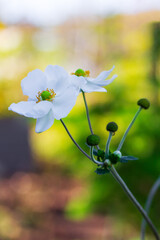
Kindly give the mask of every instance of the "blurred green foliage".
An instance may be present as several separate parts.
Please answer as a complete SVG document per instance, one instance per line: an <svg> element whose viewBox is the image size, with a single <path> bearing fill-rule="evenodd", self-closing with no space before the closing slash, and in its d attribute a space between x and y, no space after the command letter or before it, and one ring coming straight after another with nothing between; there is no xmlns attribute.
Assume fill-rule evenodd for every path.
<svg viewBox="0 0 160 240"><path fill-rule="evenodd" d="M16 115L6 110L12 102L17 102L26 99L23 95L20 86L20 81L26 76L28 72L36 68L44 70L48 64L57 64L65 67L68 71L73 72L78 68L90 70L94 77L105 69L109 69L115 64L114 73L118 74L117 79L107 87L108 93L91 93L86 95L89 107L90 116L94 132L101 137L100 147L104 150L108 134L105 129L108 122L115 121L120 128L113 138L111 144L111 150L115 151L124 132L138 108L136 104L137 100L144 97L150 99L151 105L149 111L142 111L134 126L128 135L122 150L124 155L132 155L138 157L139 161L117 165L119 172L142 205L144 205L148 192L160 173L160 113L159 109L160 103L160 92L159 88L160 72L160 24L149 22L148 16L119 16L102 19L96 22L88 21L69 22L57 27L47 29L41 29L30 26L4 26L0 31L1 38L0 43L0 111L2 117ZM128 218L129 223L139 228L141 217L126 197L121 189L110 175L100 176L95 173L96 166L81 154L68 137L60 122L56 121L50 130L40 134L34 133L35 121L29 118L31 147L38 162L53 167L59 165L64 177L71 176L85 182L87 191L82 197L75 198L66 208L66 214L75 219L84 217L88 214L95 212L115 216L115 225L119 222L125 223ZM90 134L87 122L82 96L79 96L75 107L64 121L73 136L83 149L89 151L85 143L86 137ZM159 203L160 193L158 193L151 210L151 216L155 222L160 224L160 207ZM8 38L10 31L14 33L14 41Z"/></svg>

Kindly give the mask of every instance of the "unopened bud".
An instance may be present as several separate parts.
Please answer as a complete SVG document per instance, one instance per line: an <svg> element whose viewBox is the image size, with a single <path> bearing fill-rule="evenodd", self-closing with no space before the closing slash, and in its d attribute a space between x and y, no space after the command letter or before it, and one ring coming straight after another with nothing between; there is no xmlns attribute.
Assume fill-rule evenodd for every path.
<svg viewBox="0 0 160 240"><path fill-rule="evenodd" d="M94 134L90 135L86 138L88 139L86 140L88 145L90 146L94 146L98 145L100 141L100 137Z"/></svg>
<svg viewBox="0 0 160 240"><path fill-rule="evenodd" d="M107 124L106 129L108 131L115 133L118 129L118 125L114 122L111 122Z"/></svg>
<svg viewBox="0 0 160 240"><path fill-rule="evenodd" d="M148 109L150 107L150 103L148 99L144 98L143 98L139 100L138 100L137 104L144 109Z"/></svg>
<svg viewBox="0 0 160 240"><path fill-rule="evenodd" d="M117 150L116 151L109 155L109 157L110 161L114 164L116 164L122 156L121 152Z"/></svg>
<svg viewBox="0 0 160 240"><path fill-rule="evenodd" d="M119 157L120 159L122 156L122 155L120 151L118 150L117 150L113 152L114 155Z"/></svg>

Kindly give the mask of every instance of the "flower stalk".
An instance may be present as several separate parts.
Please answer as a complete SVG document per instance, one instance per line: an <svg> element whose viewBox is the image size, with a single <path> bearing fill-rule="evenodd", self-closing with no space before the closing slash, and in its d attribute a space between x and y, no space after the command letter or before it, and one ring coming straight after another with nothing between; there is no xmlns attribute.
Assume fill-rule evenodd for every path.
<svg viewBox="0 0 160 240"><path fill-rule="evenodd" d="M117 149L118 150L120 151L122 147L128 133L135 121L142 109L142 107L139 107L139 108L135 115L133 119L129 125L121 140Z"/></svg>
<svg viewBox="0 0 160 240"><path fill-rule="evenodd" d="M126 184L120 176L114 167L112 166L110 170L110 171L112 175L115 179L120 185L129 198L136 207L138 210L142 215L150 227L154 235L156 240L160 240L160 237L156 228L153 224L151 220L148 216L146 212L139 203L129 189Z"/></svg>
<svg viewBox="0 0 160 240"><path fill-rule="evenodd" d="M109 134L106 145L106 151L105 153L108 157L109 155L109 148L112 137L113 133L111 132L109 132Z"/></svg>
<svg viewBox="0 0 160 240"><path fill-rule="evenodd" d="M93 131L91 124L89 113L89 111L86 99L85 94L82 90L82 94L85 105L87 118L90 130L91 134L94 134Z"/></svg>
<svg viewBox="0 0 160 240"><path fill-rule="evenodd" d="M102 167L104 163L96 160L94 157L93 152L94 147L92 146L91 145L90 152L91 156L91 160L96 164L100 166L101 165Z"/></svg>
<svg viewBox="0 0 160 240"><path fill-rule="evenodd" d="M145 207L145 210L147 213L148 214L153 200L156 193L159 188L160 190L160 177L159 177L154 184L151 189L148 196ZM141 240L144 240L145 239L146 225L146 220L144 219L142 220L141 229Z"/></svg>
<svg viewBox="0 0 160 240"><path fill-rule="evenodd" d="M85 156L91 160L92 160L90 156L84 151L74 139L69 131L67 127L62 119L60 119L60 120L66 131L70 138L76 146Z"/></svg>

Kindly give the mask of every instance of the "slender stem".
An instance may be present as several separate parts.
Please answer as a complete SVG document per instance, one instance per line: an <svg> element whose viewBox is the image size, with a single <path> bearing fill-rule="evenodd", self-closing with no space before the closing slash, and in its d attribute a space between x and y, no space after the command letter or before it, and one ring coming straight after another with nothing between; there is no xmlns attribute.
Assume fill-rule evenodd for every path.
<svg viewBox="0 0 160 240"><path fill-rule="evenodd" d="M145 207L145 211L146 211L148 215L150 208L150 207L152 203L154 197L158 189L159 187L160 189L160 177L159 177L154 184L151 189L148 196ZM141 229L141 240L144 240L145 239L146 223L145 219L142 220Z"/></svg>
<svg viewBox="0 0 160 240"><path fill-rule="evenodd" d="M88 107L85 95L85 94L82 90L82 93L85 105L87 117L88 122L91 134L94 134L93 131L91 124L91 121L90 120Z"/></svg>
<svg viewBox="0 0 160 240"><path fill-rule="evenodd" d="M141 106L136 113L133 119L129 125L126 131L121 140L117 149L117 150L121 151L119 150L121 149L127 135L132 126L136 119L142 109Z"/></svg>
<svg viewBox="0 0 160 240"><path fill-rule="evenodd" d="M89 113L89 111L86 99L85 94L81 89L83 97L83 98L85 105L87 117L88 123L90 130L91 134L94 134L91 124ZM97 144L96 148L99 149L99 147Z"/></svg>
<svg viewBox="0 0 160 240"><path fill-rule="evenodd" d="M108 157L109 155L109 148L112 137L113 133L112 135L112 132L109 132L109 136L107 140L106 147L106 151L105 153Z"/></svg>
<svg viewBox="0 0 160 240"><path fill-rule="evenodd" d="M94 158L93 151L94 147L92 145L91 147L90 151L91 149L90 154L91 152L91 157L92 161L98 165L101 165L102 167L103 163L103 162L98 161Z"/></svg>
<svg viewBox="0 0 160 240"><path fill-rule="evenodd" d="M60 120L64 127L69 136L78 149L88 158L91 160L92 160L90 156L82 149L74 139L70 133L62 119L60 119Z"/></svg>
<svg viewBox="0 0 160 240"><path fill-rule="evenodd" d="M132 202L136 207L142 215L146 221L149 225L154 235L157 240L160 240L159 234L158 233L155 227L145 211L133 195L123 180L119 175L114 167L112 165L112 169L111 167L110 171L112 175L121 186L124 191Z"/></svg>

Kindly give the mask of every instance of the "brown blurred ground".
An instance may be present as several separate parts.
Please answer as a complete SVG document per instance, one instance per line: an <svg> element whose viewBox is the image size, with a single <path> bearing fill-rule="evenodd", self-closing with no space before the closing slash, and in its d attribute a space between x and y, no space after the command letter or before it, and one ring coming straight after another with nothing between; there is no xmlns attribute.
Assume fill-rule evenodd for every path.
<svg viewBox="0 0 160 240"><path fill-rule="evenodd" d="M104 233L107 239L111 239L111 222L103 216L97 215L93 215L84 220L78 221L69 220L65 215L64 210L67 204L75 195L80 194L84 186L80 182L58 175L57 171L51 175L52 174L42 174L40 175L32 173L17 173L10 178L1 180L0 183L0 224L1 239L30 240L49 240L53 239L60 240L71 240L82 239L91 240L102 239ZM2 216L4 212L4 220ZM7 230L9 226L10 231Z"/></svg>

